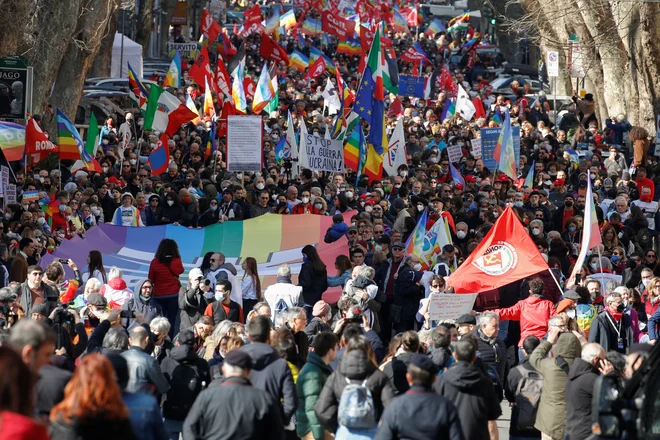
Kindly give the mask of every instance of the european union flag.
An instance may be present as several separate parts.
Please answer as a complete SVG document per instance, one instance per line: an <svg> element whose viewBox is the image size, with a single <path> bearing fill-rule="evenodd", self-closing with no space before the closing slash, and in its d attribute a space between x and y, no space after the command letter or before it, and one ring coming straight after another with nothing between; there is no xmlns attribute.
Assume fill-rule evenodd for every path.
<svg viewBox="0 0 660 440"><path fill-rule="evenodd" d="M401 75L399 78L399 94L403 96L408 96L415 97L424 98L424 92L425 78L417 76Z"/></svg>

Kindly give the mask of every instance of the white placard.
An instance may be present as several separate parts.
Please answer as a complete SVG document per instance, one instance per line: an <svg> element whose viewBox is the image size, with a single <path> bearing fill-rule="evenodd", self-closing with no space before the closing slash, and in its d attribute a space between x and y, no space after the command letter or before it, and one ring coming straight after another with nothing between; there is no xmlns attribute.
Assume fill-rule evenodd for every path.
<svg viewBox="0 0 660 440"><path fill-rule="evenodd" d="M619 287L622 283L622 276L614 274L606 273L596 273L588 276L587 279L595 279L599 281L601 285L601 295L604 295L606 291L607 283L611 281L615 281Z"/></svg>
<svg viewBox="0 0 660 440"><path fill-rule="evenodd" d="M448 158L451 163L459 163L463 155L462 149L459 145L456 145L452 146L448 146L447 149L448 154Z"/></svg>
<svg viewBox="0 0 660 440"><path fill-rule="evenodd" d="M6 195L6 188L8 187L9 183L9 169L7 166L3 166L1 167L0 168L0 174L1 178L2 190L1 194L4 196Z"/></svg>
<svg viewBox="0 0 660 440"><path fill-rule="evenodd" d="M433 293L429 298L430 302L429 306L430 320L433 321L441 321L453 319L456 319L462 315L469 313L473 309L474 303L478 294L453 294Z"/></svg>
<svg viewBox="0 0 660 440"><path fill-rule="evenodd" d="M339 140L327 139L311 134L307 134L305 138L306 155L304 159L304 163L301 163L300 167L318 171L337 172L344 172L343 141Z"/></svg>
<svg viewBox="0 0 660 440"><path fill-rule="evenodd" d="M556 51L548 51L546 59L547 73L549 77L559 77L559 53Z"/></svg>
<svg viewBox="0 0 660 440"><path fill-rule="evenodd" d="M481 159L482 155L482 149L481 138L476 138L471 140L471 152L472 156L476 159Z"/></svg>
<svg viewBox="0 0 660 440"><path fill-rule="evenodd" d="M228 116L227 121L227 171L234 172L248 171L257 172L261 171L262 166L263 136L262 116Z"/></svg>
<svg viewBox="0 0 660 440"><path fill-rule="evenodd" d="M17 203L17 196L16 185L14 184L9 184L8 186L7 184L6 199L6 204L13 204Z"/></svg>

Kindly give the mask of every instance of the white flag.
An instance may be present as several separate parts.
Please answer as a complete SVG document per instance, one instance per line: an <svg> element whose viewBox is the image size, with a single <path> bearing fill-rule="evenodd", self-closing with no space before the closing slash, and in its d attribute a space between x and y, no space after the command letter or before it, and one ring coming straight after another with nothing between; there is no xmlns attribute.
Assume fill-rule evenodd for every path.
<svg viewBox="0 0 660 440"><path fill-rule="evenodd" d="M306 140L308 133L305 122L303 118L301 118L300 133L299 139L298 158L298 172L294 176L300 174L300 170L302 170L308 162L306 150Z"/></svg>
<svg viewBox="0 0 660 440"><path fill-rule="evenodd" d="M432 81L433 75L429 75L426 79L425 87L424 92L424 99L431 99L432 83Z"/></svg>
<svg viewBox="0 0 660 440"><path fill-rule="evenodd" d="M341 107L341 103L338 95L338 91L328 77L325 88L321 96L322 96L324 100L324 110L326 106L328 109L328 114L331 115L338 113Z"/></svg>
<svg viewBox="0 0 660 440"><path fill-rule="evenodd" d="M288 117L288 122L285 145L284 146L283 159L291 159L292 163L292 167L291 171L293 176L299 174L298 160L298 146L296 141L294 124L291 114L289 110Z"/></svg>
<svg viewBox="0 0 660 440"><path fill-rule="evenodd" d="M458 88L458 93L456 103L456 114L460 116L467 121L471 120L476 112L476 110L467 92L463 88L459 83Z"/></svg>
<svg viewBox="0 0 660 440"><path fill-rule="evenodd" d="M383 167L389 176L396 176L398 167L401 165L406 164L407 160L406 159L405 138L403 126L403 117L399 117L397 124L388 143L388 150L383 162Z"/></svg>

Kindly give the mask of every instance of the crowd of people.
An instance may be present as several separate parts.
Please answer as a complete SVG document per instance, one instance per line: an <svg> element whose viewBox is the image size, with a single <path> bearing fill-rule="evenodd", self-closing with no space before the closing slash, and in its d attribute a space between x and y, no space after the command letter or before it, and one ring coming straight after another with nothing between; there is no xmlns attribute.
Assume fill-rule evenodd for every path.
<svg viewBox="0 0 660 440"><path fill-rule="evenodd" d="M630 380L658 338L660 286L656 226L659 194L654 193L660 169L644 127L631 127L623 114L599 122L591 95L578 96L557 125L542 92L530 104L527 85L512 83L510 94L495 95L480 73L491 61L477 59L475 67L450 62L449 57L469 40L443 32L419 42L439 69L445 65L454 81L479 100L483 116L467 122L457 115L443 120L450 92L434 85L434 100L388 97L388 135L403 117L408 162L378 180L362 174L318 172L303 168L295 174L276 157L275 147L286 133L289 110L296 129L304 121L310 132L321 136L334 125L321 100L323 85L290 68L280 70L279 107L265 120L263 171L228 173L222 137L214 154L204 154L212 122L205 114L197 125L187 124L169 141L171 159L166 173L154 176L147 157L159 140L147 132L122 150L114 118L104 122L97 158L103 172L33 168L14 170L19 203L6 205L0 225L0 370L0 439L219 439L440 438L478 440L498 438L497 422L505 398L512 407L510 438L585 439L591 434L593 384L600 374ZM128 227L167 225L195 228L256 218L267 213L286 215L312 214L332 216L325 242L346 241L345 250L328 269L312 244L302 248L300 274L281 264L274 285L262 286L256 258L240 256L240 270L218 249L204 255L201 265L186 271L176 241L163 239L144 279L129 287L120 268L104 266L102 253L92 250L82 271L72 260L57 259L43 268L40 259L63 243L102 223ZM478 295L473 311L449 321L431 321L428 296L454 293L448 278L476 248L507 206L511 207L552 270ZM470 147L482 127L495 127L506 111L521 132L517 180L489 169ZM406 243L425 212L429 229L441 217L450 227L451 243L443 247L428 270L422 270L421 255L406 254ZM589 178L602 244L590 251L575 280L570 278L581 249ZM335 52L337 41L305 40L323 48L354 92L357 84L359 59ZM259 36L245 38L247 72L260 73ZM287 51L310 52L299 39L287 34L279 41ZM187 83L173 92L184 101L187 94L200 105L199 86ZM413 44L409 34L389 34L397 55ZM463 156L454 165L464 184L451 171L446 146L461 146ZM132 134L141 133L140 117L128 114L124 117ZM341 297L331 301L325 292L340 286ZM415 67L399 61L399 72L410 73ZM533 185L523 184L530 172Z"/></svg>

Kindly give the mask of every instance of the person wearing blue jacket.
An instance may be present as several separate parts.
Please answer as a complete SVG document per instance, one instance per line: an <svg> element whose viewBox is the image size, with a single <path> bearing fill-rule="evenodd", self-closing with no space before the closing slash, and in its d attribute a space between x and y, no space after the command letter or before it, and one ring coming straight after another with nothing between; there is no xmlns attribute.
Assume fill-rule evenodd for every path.
<svg viewBox="0 0 660 440"><path fill-rule="evenodd" d="M653 345L657 341L659 332L657 327L660 322L660 307L648 318L647 327L649 340Z"/></svg>
<svg viewBox="0 0 660 440"><path fill-rule="evenodd" d="M342 237L347 235L348 230L348 226L344 222L343 216L340 214L335 214L333 217L333 224L327 231L324 238L324 243L332 243L338 240Z"/></svg>

